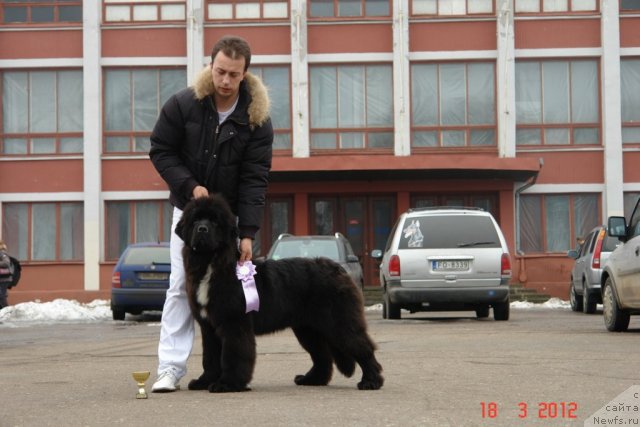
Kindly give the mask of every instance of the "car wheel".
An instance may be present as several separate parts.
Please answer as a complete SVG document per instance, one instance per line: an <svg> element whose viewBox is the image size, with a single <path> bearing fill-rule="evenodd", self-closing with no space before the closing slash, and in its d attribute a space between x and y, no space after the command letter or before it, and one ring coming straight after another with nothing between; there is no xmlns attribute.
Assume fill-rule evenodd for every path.
<svg viewBox="0 0 640 427"><path fill-rule="evenodd" d="M506 302L497 303L493 305L493 309L494 319L497 321L505 321L509 320L510 310L510 303L508 299Z"/></svg>
<svg viewBox="0 0 640 427"><path fill-rule="evenodd" d="M597 305L597 301L595 297L596 296L589 292L588 293L586 283L583 287L584 291L583 292L583 312L587 314L592 314L596 312Z"/></svg>
<svg viewBox="0 0 640 427"><path fill-rule="evenodd" d="M385 288L383 299L383 319L400 319L401 317L400 311L400 307L390 301L390 298L388 293Z"/></svg>
<svg viewBox="0 0 640 427"><path fill-rule="evenodd" d="M125 312L124 310L112 307L112 312L113 320L124 320L125 318Z"/></svg>
<svg viewBox="0 0 640 427"><path fill-rule="evenodd" d="M575 288L573 284L573 279L572 279L570 287L570 303L572 311L576 312L580 312L583 311L583 299L579 297L576 293Z"/></svg>
<svg viewBox="0 0 640 427"><path fill-rule="evenodd" d="M611 277L606 279L605 286L603 293L603 317L607 330L614 332L622 332L627 330L629 325L630 319L629 313L623 311L619 308L617 303L613 294Z"/></svg>
<svg viewBox="0 0 640 427"><path fill-rule="evenodd" d="M478 308L475 310L477 318L487 318L489 315L489 307L487 306L485 307Z"/></svg>

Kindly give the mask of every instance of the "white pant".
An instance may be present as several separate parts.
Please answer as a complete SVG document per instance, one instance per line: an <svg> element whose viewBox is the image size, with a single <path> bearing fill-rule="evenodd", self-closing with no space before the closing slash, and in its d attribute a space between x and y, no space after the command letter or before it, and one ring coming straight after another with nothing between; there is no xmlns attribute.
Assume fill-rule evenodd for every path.
<svg viewBox="0 0 640 427"><path fill-rule="evenodd" d="M171 230L170 245L171 271L169 288L166 294L166 299L162 313L160 339L158 349L158 376L163 370L171 369L178 379L182 378L187 372L187 361L192 349L194 338L194 320L191 313L186 292L186 281L182 254L183 240L174 233L175 227L182 215L182 211L174 206Z"/></svg>

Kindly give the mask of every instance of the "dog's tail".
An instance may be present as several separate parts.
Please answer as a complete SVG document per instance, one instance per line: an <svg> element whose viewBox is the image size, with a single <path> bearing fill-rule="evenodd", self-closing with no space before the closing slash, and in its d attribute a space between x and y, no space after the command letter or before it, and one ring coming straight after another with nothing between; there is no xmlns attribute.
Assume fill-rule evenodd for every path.
<svg viewBox="0 0 640 427"><path fill-rule="evenodd" d="M354 358L346 354L336 347L331 345L331 351L336 365L338 369L341 373L347 377L350 377L354 374L356 362Z"/></svg>

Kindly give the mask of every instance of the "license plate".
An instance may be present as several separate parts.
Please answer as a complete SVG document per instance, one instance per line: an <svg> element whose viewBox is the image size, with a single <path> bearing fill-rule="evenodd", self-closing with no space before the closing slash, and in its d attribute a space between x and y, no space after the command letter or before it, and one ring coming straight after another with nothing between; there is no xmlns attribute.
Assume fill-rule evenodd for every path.
<svg viewBox="0 0 640 427"><path fill-rule="evenodd" d="M155 272L151 273L139 273L138 277L142 280L167 280L168 276L168 273L162 273Z"/></svg>
<svg viewBox="0 0 640 427"><path fill-rule="evenodd" d="M433 260L432 263L432 271L462 271L469 270L469 260Z"/></svg>

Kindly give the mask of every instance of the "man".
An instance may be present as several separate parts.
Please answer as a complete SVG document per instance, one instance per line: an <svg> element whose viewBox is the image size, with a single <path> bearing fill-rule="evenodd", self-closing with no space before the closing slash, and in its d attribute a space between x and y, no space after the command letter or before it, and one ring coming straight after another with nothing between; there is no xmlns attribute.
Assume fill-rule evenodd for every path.
<svg viewBox="0 0 640 427"><path fill-rule="evenodd" d="M272 155L273 131L269 115L269 101L266 89L258 78L247 72L251 57L250 47L246 41L238 37L226 36L217 42L212 51L211 62L198 77L194 85L173 95L164 105L151 136L150 159L170 189L170 201L174 207L170 243L171 265L170 285L163 310L158 354L159 360L158 377L152 388L152 392L170 392L179 389L178 381L186 374L187 360L192 348L194 336L194 321L191 315L185 288L185 276L182 254L183 241L173 232L184 207L191 198L205 197L212 193L222 193L238 217L240 261L250 260L252 256L252 242L261 223Z"/></svg>

